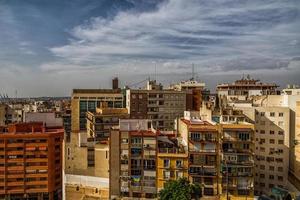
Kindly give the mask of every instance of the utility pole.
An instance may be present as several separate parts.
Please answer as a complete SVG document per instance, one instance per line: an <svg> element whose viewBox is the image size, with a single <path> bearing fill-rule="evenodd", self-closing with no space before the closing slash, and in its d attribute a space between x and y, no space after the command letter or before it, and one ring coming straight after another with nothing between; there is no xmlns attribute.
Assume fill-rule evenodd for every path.
<svg viewBox="0 0 300 200"><path fill-rule="evenodd" d="M225 159L226 171L226 199L229 200L228 191L229 178L228 171L228 165L226 160Z"/></svg>

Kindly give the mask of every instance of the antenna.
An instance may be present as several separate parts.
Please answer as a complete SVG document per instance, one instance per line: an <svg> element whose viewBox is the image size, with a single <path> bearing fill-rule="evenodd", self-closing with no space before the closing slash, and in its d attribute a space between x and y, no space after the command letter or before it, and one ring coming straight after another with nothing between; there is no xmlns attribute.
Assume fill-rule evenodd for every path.
<svg viewBox="0 0 300 200"><path fill-rule="evenodd" d="M194 70L194 63L192 63L192 80L194 80L194 73L195 75Z"/></svg>
<svg viewBox="0 0 300 200"><path fill-rule="evenodd" d="M155 79L155 81L157 77L156 76L157 76L156 63L155 61Z"/></svg>

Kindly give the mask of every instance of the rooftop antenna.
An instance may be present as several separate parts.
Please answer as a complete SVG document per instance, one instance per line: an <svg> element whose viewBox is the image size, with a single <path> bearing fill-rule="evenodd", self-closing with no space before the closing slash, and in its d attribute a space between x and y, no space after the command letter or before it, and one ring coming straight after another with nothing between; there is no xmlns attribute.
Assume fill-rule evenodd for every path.
<svg viewBox="0 0 300 200"><path fill-rule="evenodd" d="M156 63L155 61L155 81L157 77L156 78L157 74L157 71L156 66L157 68Z"/></svg>
<svg viewBox="0 0 300 200"><path fill-rule="evenodd" d="M192 63L192 79L193 81L195 77L193 76L195 75L194 68L194 63Z"/></svg>

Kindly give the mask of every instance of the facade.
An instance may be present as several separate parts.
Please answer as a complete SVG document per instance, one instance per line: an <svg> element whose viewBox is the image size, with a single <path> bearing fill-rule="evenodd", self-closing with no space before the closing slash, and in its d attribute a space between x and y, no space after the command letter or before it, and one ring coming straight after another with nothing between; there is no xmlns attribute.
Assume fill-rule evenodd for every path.
<svg viewBox="0 0 300 200"><path fill-rule="evenodd" d="M212 122L200 120L199 113L185 112L184 118L180 119L178 123L178 128L179 134L188 145L189 171L188 169L189 176L189 180L194 183L197 183L203 186L202 189L202 195L208 197L218 197L221 193L221 178L220 169L221 163L220 134L218 125Z"/></svg>
<svg viewBox="0 0 300 200"><path fill-rule="evenodd" d="M255 172L254 163L254 125L246 122L233 123L221 121L222 143L222 150L223 154L222 165L222 193L224 197L227 193L233 198L242 198L246 197L253 198L254 196L254 170Z"/></svg>
<svg viewBox="0 0 300 200"><path fill-rule="evenodd" d="M165 183L170 180L175 180L184 177L188 178L188 157L187 146L182 140L182 138L178 137L174 134L159 134L157 140L158 144L157 163L157 187L158 191L164 188Z"/></svg>
<svg viewBox="0 0 300 200"><path fill-rule="evenodd" d="M110 167L109 171L115 173L110 173L110 198L120 197L141 198L155 198L157 195L157 188L156 183L157 177L156 173L157 157L157 132L152 128L151 121L147 120L120 120L120 125L111 131L110 144Z"/></svg>
<svg viewBox="0 0 300 200"><path fill-rule="evenodd" d="M72 113L71 111L72 119L72 132L77 132L86 130L86 111L95 112L97 107L99 107L101 102L106 102L109 108L122 108L123 106L123 96L120 89L114 89L116 90L110 89L74 89L73 92L71 101L71 105Z"/></svg>
<svg viewBox="0 0 300 200"><path fill-rule="evenodd" d="M205 83L199 82L195 80L191 79L192 80L184 81L183 81L177 84L171 86L170 88L176 90L181 91L185 91L187 92L186 97L186 110L191 111L199 111L202 105L202 101L206 99L207 94L208 90L205 90Z"/></svg>
<svg viewBox="0 0 300 200"><path fill-rule="evenodd" d="M36 113L38 112L34 113L25 113L25 123L32 122L41 122L45 123L46 126L54 126L63 127L63 119L58 115L60 114L53 112Z"/></svg>
<svg viewBox="0 0 300 200"><path fill-rule="evenodd" d="M108 165L108 153L107 142L102 143L99 141L94 141L94 138L90 139L86 131L87 127L87 112L96 112L96 108L100 106L101 103L106 103L108 108L123 108L123 95L119 89L114 90L112 89L74 89L73 92L71 102L71 128L70 141L65 143L65 151L67 155L65 161L65 170L66 174L82 175L87 176L101 176L97 173L96 168ZM95 159L96 157L106 164L98 166L95 166ZM104 177L108 177L108 170L107 172ZM101 149L97 152L96 148ZM98 145L100 147L95 147Z"/></svg>
<svg viewBox="0 0 300 200"><path fill-rule="evenodd" d="M147 85L147 89L143 90L139 89L135 90L130 89L126 91L126 106L129 112L132 119L151 119L155 129L164 130L174 130L174 120L179 117L183 117L183 113L186 109L186 91L178 91L171 89L163 89L161 85L157 85L155 81L148 81Z"/></svg>
<svg viewBox="0 0 300 200"><path fill-rule="evenodd" d="M38 199L62 199L62 154L63 150L62 146L64 130L60 128L58 129L54 127L44 127L42 123L23 123L10 125L5 131L0 133L0 198L23 199L27 198Z"/></svg>
<svg viewBox="0 0 300 200"><path fill-rule="evenodd" d="M0 126L5 126L6 122L6 105L4 104L0 104Z"/></svg>
<svg viewBox="0 0 300 200"><path fill-rule="evenodd" d="M254 188L256 194L268 194L271 188L275 186L286 188L288 187L288 182L290 139L290 110L288 107L274 106L266 106L262 107L240 108L247 117L254 121L255 129L255 177Z"/></svg>
<svg viewBox="0 0 300 200"><path fill-rule="evenodd" d="M227 106L228 103L236 103L241 102L241 101L245 103L247 102L251 102L252 98L252 97L257 96L277 94L276 88L280 87L275 84L265 83L259 82L259 80L251 79L249 75L248 74L247 78L242 78L241 80L237 80L233 83L229 84L221 84L217 85L217 90L219 101L219 105L222 106Z"/></svg>
<svg viewBox="0 0 300 200"><path fill-rule="evenodd" d="M92 112L88 111L86 114L87 122L87 131L88 137L92 138L97 141L105 140L107 141L109 137L111 127L119 124L119 119L124 119L129 118L128 110L125 108L109 108L108 109L107 104L103 103L100 108L96 108L96 112Z"/></svg>

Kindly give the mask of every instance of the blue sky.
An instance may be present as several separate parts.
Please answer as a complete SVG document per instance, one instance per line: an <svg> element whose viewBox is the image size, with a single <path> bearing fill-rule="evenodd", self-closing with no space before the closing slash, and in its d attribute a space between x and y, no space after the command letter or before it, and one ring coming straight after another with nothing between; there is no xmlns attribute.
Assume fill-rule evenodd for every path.
<svg viewBox="0 0 300 200"><path fill-rule="evenodd" d="M137 82L148 76L154 77L156 64L157 80L166 84L189 78L192 64L194 64L197 75L201 80L205 81L210 89L214 89L216 84L235 80L243 74L250 74L267 82L276 82L283 87L288 83L299 84L300 66L300 0L292 0L171 0L167 1L153 0L50 0L0 0L0 93L7 93L12 97L17 89L20 96L55 96L70 95L72 88L90 88L109 87L111 77L119 76L122 84L128 84Z"/></svg>

